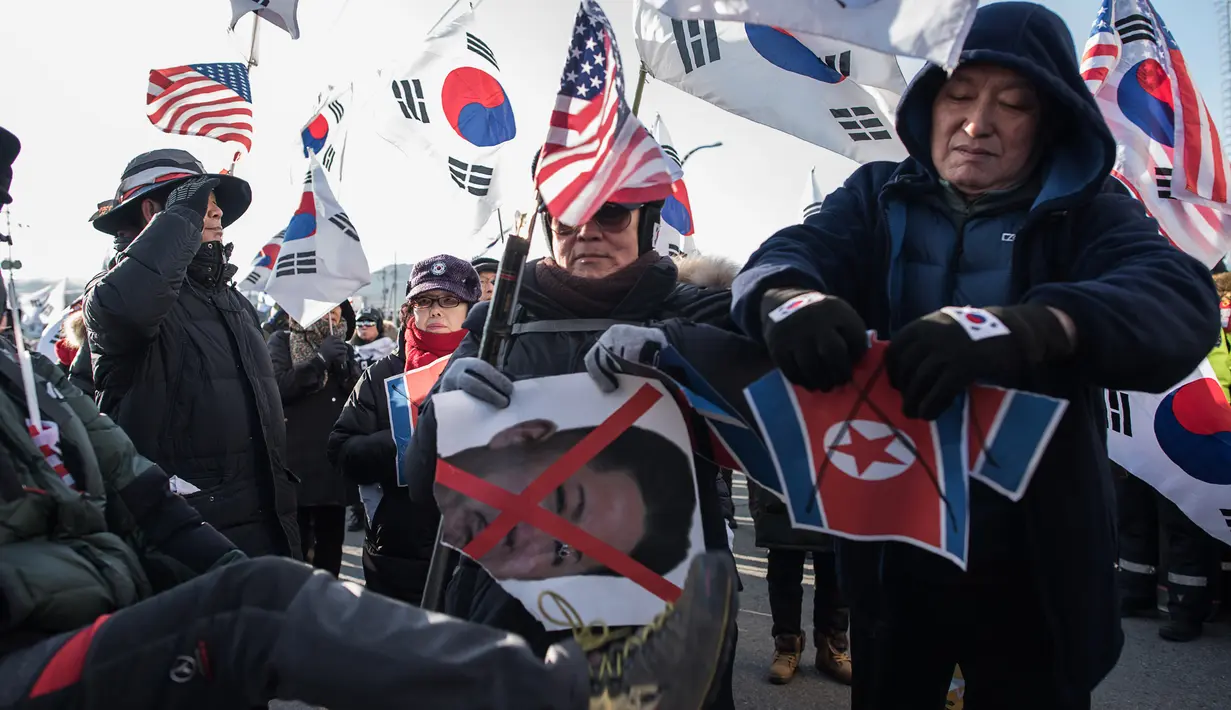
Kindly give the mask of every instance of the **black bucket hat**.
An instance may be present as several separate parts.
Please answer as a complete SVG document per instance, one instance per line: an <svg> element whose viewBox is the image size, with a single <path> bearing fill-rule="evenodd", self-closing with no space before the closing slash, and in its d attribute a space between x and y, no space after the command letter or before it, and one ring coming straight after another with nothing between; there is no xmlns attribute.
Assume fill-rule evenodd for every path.
<svg viewBox="0 0 1231 710"><path fill-rule="evenodd" d="M0 128L0 206L13 202L9 190L10 190L13 176L12 166L21 149L20 141L16 136L4 128Z"/></svg>
<svg viewBox="0 0 1231 710"><path fill-rule="evenodd" d="M242 216L251 203L251 189L247 182L231 175L207 173L200 161L186 151L175 149L160 149L141 154L133 159L126 167L109 210L98 212L89 220L97 230L113 236L120 229L133 222L132 211L138 208L144 198L168 192L177 185L189 179L209 174L221 182L214 190L214 195L223 214L221 227L225 228Z"/></svg>

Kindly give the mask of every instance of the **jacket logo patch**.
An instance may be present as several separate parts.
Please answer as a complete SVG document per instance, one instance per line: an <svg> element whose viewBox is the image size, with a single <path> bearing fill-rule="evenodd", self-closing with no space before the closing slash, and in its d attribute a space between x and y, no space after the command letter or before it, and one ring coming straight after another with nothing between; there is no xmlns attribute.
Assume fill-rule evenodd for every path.
<svg viewBox="0 0 1231 710"><path fill-rule="evenodd" d="M1016 233L1006 233L1008 232L1002 234L1002 242L1014 242L1016 237Z"/></svg>

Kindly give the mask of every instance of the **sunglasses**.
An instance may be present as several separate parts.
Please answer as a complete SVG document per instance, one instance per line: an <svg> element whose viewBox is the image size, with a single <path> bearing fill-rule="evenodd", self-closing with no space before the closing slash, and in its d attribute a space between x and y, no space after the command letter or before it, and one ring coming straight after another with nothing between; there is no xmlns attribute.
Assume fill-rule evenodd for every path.
<svg viewBox="0 0 1231 710"><path fill-rule="evenodd" d="M409 300L412 307L417 310L426 310L438 304L443 309L450 309L458 307L462 302L459 298L452 296L433 297L419 296Z"/></svg>
<svg viewBox="0 0 1231 710"><path fill-rule="evenodd" d="M605 233L621 232L630 225L633 210L640 206L629 207L615 203L608 202L603 204L589 220ZM578 233L582 227L567 225L553 218L553 231L560 236L572 236Z"/></svg>

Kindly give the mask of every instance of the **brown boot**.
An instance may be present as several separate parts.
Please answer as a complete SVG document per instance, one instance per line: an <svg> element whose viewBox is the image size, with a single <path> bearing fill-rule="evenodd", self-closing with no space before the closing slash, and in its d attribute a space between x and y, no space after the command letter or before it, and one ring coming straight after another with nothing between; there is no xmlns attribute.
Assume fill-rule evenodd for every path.
<svg viewBox="0 0 1231 710"><path fill-rule="evenodd" d="M820 671L841 683L850 685L852 681L852 663L849 648L849 637L847 631L832 631L817 638L816 643L817 647L816 666Z"/></svg>
<svg viewBox="0 0 1231 710"><path fill-rule="evenodd" d="M776 684L785 684L791 681L797 670L805 643L805 637L803 633L799 635L782 635L775 637L775 649L774 656L769 673L770 682Z"/></svg>

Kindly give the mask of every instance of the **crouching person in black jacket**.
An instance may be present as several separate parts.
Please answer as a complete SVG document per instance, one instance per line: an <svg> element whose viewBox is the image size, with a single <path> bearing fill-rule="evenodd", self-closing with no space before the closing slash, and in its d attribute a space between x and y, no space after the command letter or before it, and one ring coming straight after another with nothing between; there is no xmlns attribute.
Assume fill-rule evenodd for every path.
<svg viewBox="0 0 1231 710"><path fill-rule="evenodd" d="M99 407L122 426L140 453L162 466L202 517L249 555L300 555L294 480L286 465L285 423L279 390L253 306L229 283L237 268L227 262L231 247L222 245L223 229L246 211L252 195L246 182L228 175L208 175L193 155L181 150L157 150L136 157L125 170L112 209L94 217L93 226L115 238L116 262L88 289L84 309Z"/></svg>

